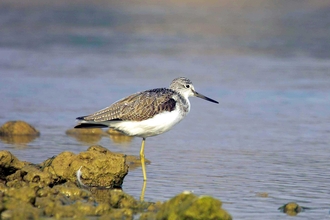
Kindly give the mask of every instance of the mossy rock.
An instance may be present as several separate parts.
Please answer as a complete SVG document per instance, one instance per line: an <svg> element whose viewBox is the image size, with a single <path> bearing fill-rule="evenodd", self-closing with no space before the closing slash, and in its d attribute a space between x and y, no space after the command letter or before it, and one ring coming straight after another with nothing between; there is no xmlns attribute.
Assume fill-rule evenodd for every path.
<svg viewBox="0 0 330 220"><path fill-rule="evenodd" d="M12 199L19 200L26 203L30 203L31 204L35 202L36 196L36 189L32 188L28 186L23 186L25 187L17 188L8 188L4 193L5 197L4 198L5 203L7 200L6 206L10 206L5 208L10 209L14 208L9 205L13 203L8 202Z"/></svg>
<svg viewBox="0 0 330 220"><path fill-rule="evenodd" d="M289 202L291 203L288 203L280 207L279 210L280 210L290 216L295 216L299 213L303 211L306 208L304 207L303 207L294 202Z"/></svg>
<svg viewBox="0 0 330 220"><path fill-rule="evenodd" d="M203 220L231 220L232 218L228 212L221 208L222 202L210 196L202 196L198 197L191 193L181 193L168 201L162 206L156 216L156 220L173 220L180 219Z"/></svg>
<svg viewBox="0 0 330 220"><path fill-rule="evenodd" d="M106 189L102 189L92 188L91 191L96 201L96 202L109 204L114 208L124 208L137 209L140 207L138 207L140 203L132 196L119 189L110 189L112 190Z"/></svg>
<svg viewBox="0 0 330 220"><path fill-rule="evenodd" d="M101 220L109 220L107 219L116 220L123 220L121 219L129 220L133 220L134 213L132 209L124 208L120 209L112 209L110 212L103 215L98 219Z"/></svg>
<svg viewBox="0 0 330 220"><path fill-rule="evenodd" d="M5 210L1 213L0 219L18 219L16 220L24 219L39 219L39 217L42 213L42 210L39 209L32 206L34 205L31 204L26 202L19 199L13 198L7 198L4 202L4 206Z"/></svg>
<svg viewBox="0 0 330 220"><path fill-rule="evenodd" d="M14 173L18 170L23 168L26 164L28 164L27 162L23 162L18 159L12 154L8 151L0 151L0 179L5 180L7 176L12 174Z"/></svg>
<svg viewBox="0 0 330 220"><path fill-rule="evenodd" d="M126 165L126 157L122 154L113 153L101 146L96 145L89 147L87 151L82 152L76 155L70 152L64 152L55 157L48 160L42 163L41 165L46 172L50 172L54 176L56 176L59 181L69 181L75 183L77 182L77 171L81 168L83 184L90 186L107 187L111 188L117 186L121 186L124 178L128 172L128 165Z"/></svg>

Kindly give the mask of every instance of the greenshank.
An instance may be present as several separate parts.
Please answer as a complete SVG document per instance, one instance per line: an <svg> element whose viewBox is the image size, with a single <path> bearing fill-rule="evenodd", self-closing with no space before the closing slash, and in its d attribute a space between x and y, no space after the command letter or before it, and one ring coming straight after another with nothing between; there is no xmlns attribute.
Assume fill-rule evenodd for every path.
<svg viewBox="0 0 330 220"><path fill-rule="evenodd" d="M109 127L119 131L130 136L142 137L142 142L140 152L140 157L142 166L143 180L147 180L145 165L145 160L144 151L146 138L149 137L161 134L169 130L176 124L182 120L190 111L190 103L188 97L195 96L217 104L218 102L195 91L194 87L191 81L184 77L180 77L173 80L169 88L159 88L133 94L114 103L108 107L87 116L78 117L79 123L75 128L82 128Z"/></svg>

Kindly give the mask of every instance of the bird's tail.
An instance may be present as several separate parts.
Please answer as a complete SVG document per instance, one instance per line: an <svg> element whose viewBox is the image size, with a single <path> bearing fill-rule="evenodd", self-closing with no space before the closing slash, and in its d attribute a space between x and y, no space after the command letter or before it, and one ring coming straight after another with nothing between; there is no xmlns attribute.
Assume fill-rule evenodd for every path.
<svg viewBox="0 0 330 220"><path fill-rule="evenodd" d="M83 116L75 118L78 120L80 124L77 125L73 128L104 128L108 127L107 125L100 123L90 121L86 121L83 119L87 116Z"/></svg>
<svg viewBox="0 0 330 220"><path fill-rule="evenodd" d="M73 128L105 128L109 126L102 124L86 123L82 123L77 125Z"/></svg>

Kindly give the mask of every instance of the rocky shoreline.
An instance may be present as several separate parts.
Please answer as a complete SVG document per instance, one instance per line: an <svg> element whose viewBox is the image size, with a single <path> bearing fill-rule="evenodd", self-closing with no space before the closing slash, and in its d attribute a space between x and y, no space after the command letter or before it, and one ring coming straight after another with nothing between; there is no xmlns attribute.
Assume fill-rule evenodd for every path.
<svg viewBox="0 0 330 220"><path fill-rule="evenodd" d="M129 164L136 164L133 156L127 156L122 154L114 153L99 145L93 145L86 150L77 154L66 151L46 160L39 164L21 161L8 151L0 151L0 219L7 219L73 218L84 219L227 219L232 219L231 215L221 208L222 202L210 196L197 196L189 192L184 192L165 202L150 202L140 201L125 193L121 188L124 178L129 173ZM41 134L36 129L24 122L8 122L0 128L0 135L10 138L17 135L32 136ZM78 177L83 184L79 184Z"/></svg>

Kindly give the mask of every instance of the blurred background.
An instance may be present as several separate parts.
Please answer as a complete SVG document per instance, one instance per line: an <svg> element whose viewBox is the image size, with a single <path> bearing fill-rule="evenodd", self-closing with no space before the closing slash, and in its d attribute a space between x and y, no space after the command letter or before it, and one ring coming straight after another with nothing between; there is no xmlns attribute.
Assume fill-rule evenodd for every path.
<svg viewBox="0 0 330 220"><path fill-rule="evenodd" d="M148 180L145 199L150 201L165 200L184 190L191 190L198 194L210 194L222 200L225 208L237 219L282 219L286 217L276 209L287 202L294 201L311 209L299 215L299 219L322 218L329 215L328 184L330 147L330 2L322 0L302 0L298 1L276 0L165 1L153 0L130 1L94 0L47 1L43 0L0 0L0 124L13 120L23 120L35 126L42 133L39 138L21 142L0 140L0 150L9 150L20 159L38 163L65 150L77 153L85 150L92 144L100 144L110 150L127 154L138 155L141 138L116 139L105 137L93 139L92 143L67 136L64 132L74 126L76 117L92 113L131 93L158 87L167 87L174 78L184 75L192 80L197 91L219 101L219 106L191 97L191 114L168 133L147 139L145 153L151 164L147 166ZM142 174L140 168L128 173L123 188L138 199L142 184ZM258 197L259 193L266 193L267 197Z"/></svg>

